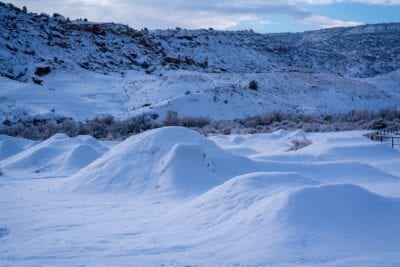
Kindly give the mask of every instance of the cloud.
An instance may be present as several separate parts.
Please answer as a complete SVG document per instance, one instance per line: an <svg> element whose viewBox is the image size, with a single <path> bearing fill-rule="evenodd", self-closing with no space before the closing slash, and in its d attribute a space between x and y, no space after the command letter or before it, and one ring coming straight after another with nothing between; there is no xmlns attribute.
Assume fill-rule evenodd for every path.
<svg viewBox="0 0 400 267"><path fill-rule="evenodd" d="M270 15L280 15L289 16L299 23L305 25L312 25L318 28L359 25L359 22L337 20L332 18L312 14L305 9L307 5L320 4L329 4L350 1L346 0L284 0L280 1L268 0L203 0L199 1L179 0L67 0L60 1L47 0L9 0L18 6L26 5L28 9L36 12L59 13L72 18L87 18L92 21L112 21L124 23L136 28L173 28L177 26L192 29L213 27L217 29L226 29L233 28L241 24L248 25L273 24L270 19ZM400 4L400 0L356 0L352 1L373 4L395 5Z"/></svg>
<svg viewBox="0 0 400 267"><path fill-rule="evenodd" d="M291 2L293 2L311 4L316 4L321 5L325 4L344 3L359 3L363 4L380 5L400 5L400 0L295 0Z"/></svg>
<svg viewBox="0 0 400 267"><path fill-rule="evenodd" d="M38 12L59 13L64 14L72 18L86 17L93 21L116 21L128 24L137 28L143 27L156 28L173 28L177 26L188 28L195 28L214 27L220 29L225 29L233 27L243 22L247 22L266 21L265 17L272 14L285 14L299 18L305 17L310 14L291 3L284 1L280 2L268 0L205 0L199 1L177 0L141 0L68 0L61 1L45 0L10 0L14 3L20 6L27 5L28 9Z"/></svg>
<svg viewBox="0 0 400 267"><path fill-rule="evenodd" d="M344 27L357 26L364 24L359 22L353 21L345 21L333 19L330 18L325 16L312 15L310 16L300 20L300 24L301 23L309 25L317 25L321 28Z"/></svg>

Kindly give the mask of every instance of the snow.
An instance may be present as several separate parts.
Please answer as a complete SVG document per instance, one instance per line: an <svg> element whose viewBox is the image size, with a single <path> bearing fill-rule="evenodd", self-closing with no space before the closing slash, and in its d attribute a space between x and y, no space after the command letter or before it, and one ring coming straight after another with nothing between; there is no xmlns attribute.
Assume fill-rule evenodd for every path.
<svg viewBox="0 0 400 267"><path fill-rule="evenodd" d="M83 136L79 136L75 138L70 138L64 134L56 134L47 140L24 150L20 149L21 152L2 161L2 166L5 172L12 173L18 177L23 176L20 178L33 177L31 178L50 176L66 176L77 171L99 157L109 149L97 142L93 137Z"/></svg>
<svg viewBox="0 0 400 267"><path fill-rule="evenodd" d="M100 142L88 136L72 138L59 134L39 143L2 136L1 141L8 140L23 150L18 153L0 161L4 175L0 177L0 265L24 266L46 265L69 266L81 265L94 266L100 265L123 266L129 265L152 266L217 266L396 266L400 259L400 161L399 152L384 144L376 143L364 137L365 131L314 133L279 131L269 134L220 136L206 138L191 130L179 127L167 127L142 133L117 144ZM289 151L292 139L310 139L313 144L295 151ZM31 171L37 169L49 170L40 175Z"/></svg>
<svg viewBox="0 0 400 267"><path fill-rule="evenodd" d="M1 160L16 154L22 151L23 149L17 144L9 140L4 140L0 142L0 156L1 154L0 160Z"/></svg>
<svg viewBox="0 0 400 267"><path fill-rule="evenodd" d="M0 34L0 75L22 81L30 81L38 66L50 66L51 70L83 68L99 73L124 73L130 70L136 70L141 72L158 73L169 69L193 70L203 73L219 72L242 73L267 73L273 71L312 73L336 73L344 76L361 77L372 77L379 74L386 74L399 68L397 45L399 41L400 23L394 23L367 25L356 27L343 27L300 33L260 34L249 31L220 31L200 29L196 30L175 29L169 30L135 30L125 25L114 23L98 23L66 20L59 16L30 13L5 4L0 3L0 26L3 30Z"/></svg>
<svg viewBox="0 0 400 267"><path fill-rule="evenodd" d="M0 135L0 266L397 266L400 260L400 150L366 139L364 131L321 133L307 133L301 130L291 132L282 130L267 134L205 137L194 131L180 127L165 127L135 135L123 141L99 141L90 136L69 137L60 133L44 141L33 141ZM112 115L119 119L145 114L158 114L158 121L163 120L168 111L176 111L180 117L201 116L216 120L233 120L277 110L317 114L395 108L400 100L400 80L398 47L400 24L396 23L320 30L302 33L258 34L251 31L177 30L137 31L121 24L68 21L61 16L28 13L0 2L0 123L6 124L29 120L33 117L52 119L69 118L80 121L104 115ZM307 146L293 149L293 142L307 140ZM258 89L253 91L247 87L252 80L257 81ZM50 73L36 73L39 67L49 67Z"/></svg>
<svg viewBox="0 0 400 267"><path fill-rule="evenodd" d="M98 116L111 114L121 119L145 113L157 113L162 119L167 111L174 110L181 116L203 116L219 120L232 120L278 110L293 112L299 111L308 113L345 112L353 110L376 110L396 107L400 99L400 81L396 48L400 24L370 25L353 28L341 28L296 34L283 34L261 35L247 31L225 32L206 30L171 30L150 32L130 30L125 25L84 23L78 21L67 23L55 17L25 13L0 4L0 25L4 25L4 33L0 34L0 64L0 93L0 122L7 118L13 121L35 115L68 117L80 121ZM52 70L49 74L39 77L43 82L41 86L32 82L31 77L39 66L48 66ZM179 65L163 64L166 56L185 62L186 57L196 62L192 64L183 63ZM258 90L251 90L247 87L252 80L258 81ZM93 33L91 26L106 31L105 35ZM150 65L147 69L141 66L144 61ZM142 43L147 40L152 44L147 47ZM359 70L359 65L366 65L365 70ZM200 66L207 59L208 67ZM278 50L289 48L287 53ZM59 44L68 44L63 49ZM82 68L82 64L89 66Z"/></svg>
<svg viewBox="0 0 400 267"><path fill-rule="evenodd" d="M132 194L152 194L152 193L183 196L204 192L231 177L255 168L261 168L261 164L254 162L249 159L234 155L221 149L212 142L194 131L181 127L166 127L149 131L129 138L117 146L98 160L87 166L71 177L73 190L88 192L128 192Z"/></svg>
<svg viewBox="0 0 400 267"><path fill-rule="evenodd" d="M395 247L399 245L399 236L400 232L396 224L399 220L400 201L376 195L354 185L318 185L311 180L291 175L274 174L264 176L259 174L235 178L185 205L182 212L178 212L172 216L177 217L171 224L180 225L181 215L185 213L188 222L184 232L196 232L200 235L205 233L209 236L221 235L228 239L225 249L232 251L229 256L241 264L247 264L251 258L251 263L276 264L287 264L285 257L290 257L293 262L308 264L332 260L337 257L356 257L360 255L392 253ZM244 245L248 249L243 253ZM284 183L277 180L284 179Z"/></svg>
<svg viewBox="0 0 400 267"><path fill-rule="evenodd" d="M135 71L127 72L125 76L114 74L104 75L84 70L59 70L42 78L43 86L15 81L0 77L0 120L9 119L13 121L31 116L40 115L47 117L63 116L80 121L98 116L110 114L122 119L146 113L159 115L162 120L168 111L176 111L180 117L191 116L202 116L217 120L229 120L248 117L277 110L318 114L326 112L348 112L354 110L376 110L395 107L400 99L399 76L394 74L383 75L375 79L365 79L342 77L335 74L321 73L287 73L283 72L267 73L203 73L194 71L172 70L150 75ZM248 89L248 82L255 79L259 85L258 91Z"/></svg>
<svg viewBox="0 0 400 267"><path fill-rule="evenodd" d="M0 160L4 160L5 159L21 152L28 147L33 145L35 142L28 140L2 135L0 135Z"/></svg>
<svg viewBox="0 0 400 267"><path fill-rule="evenodd" d="M149 113L157 113L161 121L169 110L176 111L180 117L191 116L202 116L218 120L232 120L278 110L309 113L344 112L367 109L376 111L383 108L395 108L400 99L400 90L397 45L399 40L400 24L396 23L332 29L300 33L258 34L251 31L173 30L137 31L125 25L112 23L98 24L90 22L64 20L62 16L28 13L11 6L0 3L0 25L3 30L0 34L0 122L8 119L13 122L39 115L48 118L62 116L80 121L98 116L111 115L122 118ZM50 73L39 76L35 74L38 67L50 67ZM247 87L252 79L258 82L259 90L251 90ZM42 85L35 84L31 78L42 80ZM181 63L167 63L166 58L172 59Z"/></svg>

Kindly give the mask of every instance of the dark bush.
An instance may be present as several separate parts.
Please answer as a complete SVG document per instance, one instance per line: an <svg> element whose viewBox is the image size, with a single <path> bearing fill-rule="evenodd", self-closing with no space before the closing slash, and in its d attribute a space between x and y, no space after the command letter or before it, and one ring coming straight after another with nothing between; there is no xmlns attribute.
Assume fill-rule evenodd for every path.
<svg viewBox="0 0 400 267"><path fill-rule="evenodd" d="M388 126L385 120L383 119L377 119L373 120L370 128L373 130L380 130L385 128L388 127Z"/></svg>
<svg viewBox="0 0 400 267"><path fill-rule="evenodd" d="M51 68L48 66L44 66L42 67L37 67L35 72L35 76L36 75L41 77L46 75L50 73L51 72Z"/></svg>
<svg viewBox="0 0 400 267"><path fill-rule="evenodd" d="M32 80L35 84L42 85L43 81L43 80L40 79L34 76L33 75Z"/></svg>
<svg viewBox="0 0 400 267"><path fill-rule="evenodd" d="M2 124L6 126L11 126L12 124L11 120L10 120L7 118L3 120Z"/></svg>
<svg viewBox="0 0 400 267"><path fill-rule="evenodd" d="M258 89L258 85L257 81L253 80L251 82L250 80L248 87L250 87L248 88L252 90L256 90Z"/></svg>

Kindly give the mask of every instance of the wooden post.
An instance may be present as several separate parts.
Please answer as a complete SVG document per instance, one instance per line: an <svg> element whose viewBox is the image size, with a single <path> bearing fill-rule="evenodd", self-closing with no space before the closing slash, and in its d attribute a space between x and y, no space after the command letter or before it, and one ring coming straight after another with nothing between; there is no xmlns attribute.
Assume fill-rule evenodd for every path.
<svg viewBox="0 0 400 267"><path fill-rule="evenodd" d="M392 137L392 148L394 148L394 137Z"/></svg>

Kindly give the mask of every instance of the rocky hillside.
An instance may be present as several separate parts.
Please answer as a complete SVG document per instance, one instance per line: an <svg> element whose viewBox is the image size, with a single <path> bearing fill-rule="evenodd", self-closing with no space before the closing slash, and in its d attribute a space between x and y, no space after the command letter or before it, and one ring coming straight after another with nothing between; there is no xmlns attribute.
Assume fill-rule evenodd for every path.
<svg viewBox="0 0 400 267"><path fill-rule="evenodd" d="M122 24L106 23L93 23L82 20L72 21L58 14L53 15L30 13L25 9L19 9L10 4L0 3L0 75L16 80L41 82L41 77L55 69L71 69L82 68L100 73L119 73L129 70L136 70L156 74L162 70L181 69L211 73L220 72L246 73L275 72L285 72L330 73L353 77L370 77L391 72L398 69L400 65L400 24L388 24L370 25L348 28L339 28L300 33L260 34L249 31L217 31L212 29L192 30L181 29L148 31L147 29L136 30Z"/></svg>

